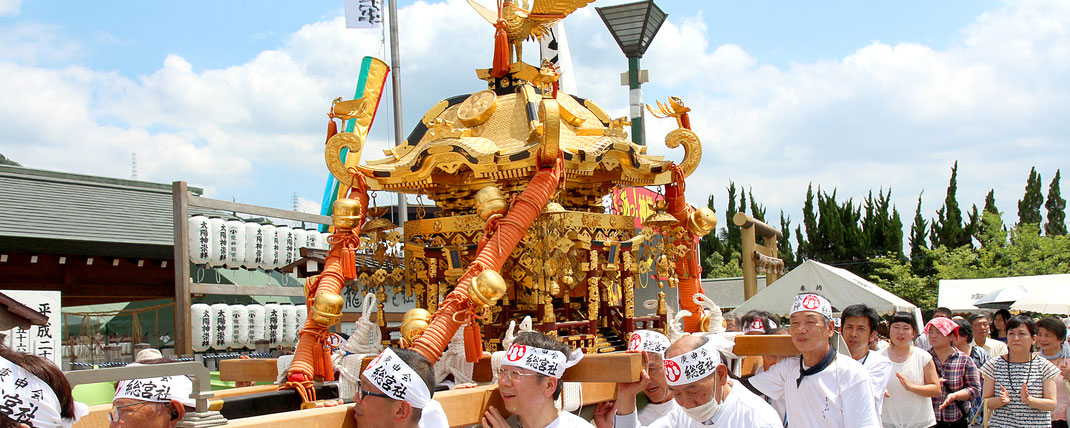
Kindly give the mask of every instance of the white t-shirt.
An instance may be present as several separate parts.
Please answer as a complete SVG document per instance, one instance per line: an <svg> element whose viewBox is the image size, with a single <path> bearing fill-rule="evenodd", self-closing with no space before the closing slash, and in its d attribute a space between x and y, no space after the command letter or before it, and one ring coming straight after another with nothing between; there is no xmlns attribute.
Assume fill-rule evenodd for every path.
<svg viewBox="0 0 1070 428"><path fill-rule="evenodd" d="M797 387L796 382L800 375L801 357L784 358L766 372L758 374L750 378L751 385L773 399L785 398L788 425L795 427L825 427L878 428L880 424L872 394L870 375L860 363L845 355L837 355L831 364L820 372L805 377Z"/></svg>
<svg viewBox="0 0 1070 428"><path fill-rule="evenodd" d="M872 383L872 387L876 402L878 416L881 413L885 390L892 376L892 363L888 358L877 351L869 351L861 362L870 374Z"/></svg>
<svg viewBox="0 0 1070 428"><path fill-rule="evenodd" d="M927 427L937 424L932 404L932 399L907 391L897 379L887 383L888 398L882 409L881 420L885 428L906 428ZM924 384L925 367L933 361L930 353L919 348L911 346L910 354L903 363L892 362L892 370L902 375L910 382L916 384ZM888 357L888 350L884 350L881 355Z"/></svg>
<svg viewBox="0 0 1070 428"><path fill-rule="evenodd" d="M559 416L544 428L570 428L574 427L589 428L593 425L586 420L570 412L559 410ZM523 428L518 415L511 415L506 420L510 427L517 428Z"/></svg>
<svg viewBox="0 0 1070 428"><path fill-rule="evenodd" d="M987 352L990 359L998 357L1007 354L1008 350L1007 345L999 340L990 338L986 338L984 346L974 344L975 346L979 346Z"/></svg>
<svg viewBox="0 0 1070 428"><path fill-rule="evenodd" d="M674 399L671 398L663 403L649 403L638 412L638 419L640 424L644 426L649 425L656 420L669 413L673 408L678 407Z"/></svg>
<svg viewBox="0 0 1070 428"><path fill-rule="evenodd" d="M433 399L422 409L420 420L418 426L421 428L446 428L450 426L446 415L440 403Z"/></svg>
<svg viewBox="0 0 1070 428"><path fill-rule="evenodd" d="M589 428L593 425L586 420L570 412L561 410L559 414L559 417L549 424L546 428L565 428L578 427Z"/></svg>
<svg viewBox="0 0 1070 428"><path fill-rule="evenodd" d="M730 391L717 413L708 425L699 422L689 417L679 405L675 406L663 417L643 426L650 428L704 428L708 427L721 428L743 427L758 428L782 428L783 426L776 413L762 398L754 394L741 385L736 384ZM616 415L614 419L615 427L622 428L635 428L640 426L635 411L627 415Z"/></svg>

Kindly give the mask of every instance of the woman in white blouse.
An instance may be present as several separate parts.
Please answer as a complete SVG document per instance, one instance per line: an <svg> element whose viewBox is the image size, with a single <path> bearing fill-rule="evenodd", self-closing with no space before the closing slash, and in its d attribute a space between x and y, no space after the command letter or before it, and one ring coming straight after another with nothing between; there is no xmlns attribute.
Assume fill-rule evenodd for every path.
<svg viewBox="0 0 1070 428"><path fill-rule="evenodd" d="M930 427L936 424L935 414L932 405L931 398L940 394L937 370L930 353L912 345L917 333L917 325L912 314L904 312L897 312L889 319L889 335L891 346L880 352L894 363L892 369L898 381L893 380L888 383L887 396L883 404L881 418L884 428L913 428Z"/></svg>

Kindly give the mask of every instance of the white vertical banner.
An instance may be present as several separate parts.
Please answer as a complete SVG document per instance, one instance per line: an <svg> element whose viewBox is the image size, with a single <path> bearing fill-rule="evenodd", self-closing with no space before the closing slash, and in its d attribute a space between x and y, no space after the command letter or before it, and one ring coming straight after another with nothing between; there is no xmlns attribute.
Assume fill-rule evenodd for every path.
<svg viewBox="0 0 1070 428"><path fill-rule="evenodd" d="M382 7L382 0L344 0L345 15L346 21L346 28L369 29L380 29L382 25L383 12Z"/></svg>
<svg viewBox="0 0 1070 428"><path fill-rule="evenodd" d="M17 327L2 333L7 336L5 343L11 349L40 356L49 360L61 367L61 351L62 341L60 336L62 319L61 308L61 291L0 290L1 292L26 306L47 316L49 321L43 326L32 326L25 330Z"/></svg>
<svg viewBox="0 0 1070 428"><path fill-rule="evenodd" d="M571 57L568 41L562 20L550 28L549 33L543 37L540 43L540 52L542 60L549 60L558 70L561 74L558 81L560 90L566 93L575 95L577 92L575 73Z"/></svg>

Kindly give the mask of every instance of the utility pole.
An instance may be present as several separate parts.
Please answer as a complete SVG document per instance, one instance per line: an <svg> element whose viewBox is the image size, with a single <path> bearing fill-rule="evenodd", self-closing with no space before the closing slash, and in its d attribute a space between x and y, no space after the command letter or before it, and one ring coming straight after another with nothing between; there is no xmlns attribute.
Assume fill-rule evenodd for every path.
<svg viewBox="0 0 1070 428"><path fill-rule="evenodd" d="M399 56L398 29L397 10L397 0L387 0L390 6L389 17L389 33L391 57L392 81L393 111L395 146L400 146L403 142L402 104L401 91L401 70ZM398 191L397 196L398 200L397 204L398 208L398 225L402 227L407 220L408 209L406 195Z"/></svg>

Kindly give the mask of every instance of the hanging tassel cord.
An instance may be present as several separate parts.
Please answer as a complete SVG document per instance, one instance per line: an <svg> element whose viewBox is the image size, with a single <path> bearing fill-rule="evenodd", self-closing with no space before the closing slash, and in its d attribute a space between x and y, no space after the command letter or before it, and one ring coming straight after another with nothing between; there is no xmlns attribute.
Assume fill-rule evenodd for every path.
<svg viewBox="0 0 1070 428"><path fill-rule="evenodd" d="M414 341L412 349L426 358L433 364L439 359L452 337L460 327L463 320L472 319L468 290L471 280L485 269L499 270L549 200L557 186L562 164L560 157L554 166L536 173L527 187L517 198L511 209L498 223L495 239L486 239L485 245L480 249L474 262L459 280L457 285L440 306L421 336ZM481 355L468 354L467 349L476 349L476 345L468 340L478 340L474 337L478 330L478 326L473 326L471 336L466 333L466 360L478 359ZM468 324L475 325L475 321Z"/></svg>
<svg viewBox="0 0 1070 428"><path fill-rule="evenodd" d="M351 230L339 229L327 239L331 244L331 248L327 255L323 272L319 275L308 279L305 286L306 300L306 308L311 312L316 294L322 292L340 294L347 280L356 278L355 254L360 242L359 234L366 215L369 199L367 184L355 169L350 168L353 184L347 192L347 197L360 200L360 225ZM333 369L330 365L329 355L324 355L326 346L327 327L319 324L309 317L300 333L300 337L289 372L287 383L279 389L287 389L291 383L300 383L311 382L317 374L325 379L333 379Z"/></svg>

